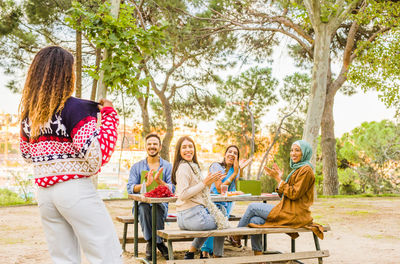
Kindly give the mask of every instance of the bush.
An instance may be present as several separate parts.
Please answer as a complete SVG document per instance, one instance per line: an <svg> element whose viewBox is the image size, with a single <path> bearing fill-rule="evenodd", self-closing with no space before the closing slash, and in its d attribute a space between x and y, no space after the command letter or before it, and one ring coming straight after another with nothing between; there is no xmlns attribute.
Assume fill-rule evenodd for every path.
<svg viewBox="0 0 400 264"><path fill-rule="evenodd" d="M261 192L264 193L270 193L275 192L275 189L277 185L276 180L275 180L267 175L263 174L263 175L260 180L261 180Z"/></svg>
<svg viewBox="0 0 400 264"><path fill-rule="evenodd" d="M358 194L361 193L361 186L358 184L359 180L359 175L351 169L347 168L348 169L338 169L339 187L339 194L348 195Z"/></svg>
<svg viewBox="0 0 400 264"><path fill-rule="evenodd" d="M6 189L0 189L0 206L4 206L22 204L26 204L27 202L23 199L16 193L10 190Z"/></svg>

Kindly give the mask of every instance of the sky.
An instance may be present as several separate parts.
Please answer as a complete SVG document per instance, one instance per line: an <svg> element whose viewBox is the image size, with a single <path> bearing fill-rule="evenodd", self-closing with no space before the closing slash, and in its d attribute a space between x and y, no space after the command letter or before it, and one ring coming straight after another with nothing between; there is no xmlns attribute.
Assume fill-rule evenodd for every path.
<svg viewBox="0 0 400 264"><path fill-rule="evenodd" d="M340 137L343 133L350 131L364 122L376 121L380 121L384 119L394 119L395 109L389 109L380 101L376 92L370 92L364 93L360 91L354 95L350 96L346 96L338 92L335 98L334 109L335 131L336 137ZM283 47L287 44L282 42L282 45L274 50L273 59L273 64L269 65L272 69L272 75L276 78L281 81L284 76L291 74L299 70L294 67L293 61L287 53L287 49ZM0 67L0 111L15 114L18 112L18 107L21 96L18 94L11 93L5 86L10 77L4 75ZM199 127L215 128L215 121L213 124L202 122L199 125ZM266 120L271 120L270 116L276 116L273 112L277 110L272 109L271 112L267 113ZM238 74L245 69L239 69L236 71L231 72L228 74Z"/></svg>

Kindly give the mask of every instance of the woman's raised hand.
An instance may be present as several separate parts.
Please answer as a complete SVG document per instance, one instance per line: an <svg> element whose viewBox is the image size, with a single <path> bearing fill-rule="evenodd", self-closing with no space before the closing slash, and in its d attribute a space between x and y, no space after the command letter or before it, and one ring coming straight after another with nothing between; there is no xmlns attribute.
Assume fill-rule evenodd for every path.
<svg viewBox="0 0 400 264"><path fill-rule="evenodd" d="M266 172L269 176L273 178L278 182L280 182L282 179L283 174L283 170L280 169L276 163L274 163L271 169L266 166L264 168Z"/></svg>
<svg viewBox="0 0 400 264"><path fill-rule="evenodd" d="M242 160L239 162L239 166L241 170L243 169L252 161L253 157L250 158L246 160Z"/></svg>
<svg viewBox="0 0 400 264"><path fill-rule="evenodd" d="M213 173L209 172L207 176L203 181L204 184L208 186L209 186L213 183L224 178L226 174L224 174L220 171Z"/></svg>
<svg viewBox="0 0 400 264"><path fill-rule="evenodd" d="M98 107L100 110L104 107L113 107L113 105L111 101L107 99L103 98L101 99L100 99Z"/></svg>
<svg viewBox="0 0 400 264"><path fill-rule="evenodd" d="M236 173L237 174L239 170L240 167L239 162L237 157L236 155L234 161L233 166L234 170Z"/></svg>

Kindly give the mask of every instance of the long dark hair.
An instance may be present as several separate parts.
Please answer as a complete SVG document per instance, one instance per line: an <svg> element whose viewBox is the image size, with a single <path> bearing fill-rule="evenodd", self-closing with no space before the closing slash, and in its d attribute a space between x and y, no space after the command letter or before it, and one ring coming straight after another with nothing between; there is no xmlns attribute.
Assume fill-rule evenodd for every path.
<svg viewBox="0 0 400 264"><path fill-rule="evenodd" d="M238 153L238 157L237 157L239 161L240 155L240 151L237 145L229 145L226 149L224 155L223 161L219 164L222 166L225 168L226 168L226 163L225 158L226 154L229 149L229 148L233 147L237 149Z"/></svg>
<svg viewBox="0 0 400 264"><path fill-rule="evenodd" d="M198 165L200 165L199 164L197 160L197 155L196 146L193 140L188 136L184 136L178 139L175 149L175 151L174 160L172 174L172 183L176 185L176 172L180 164L180 160L184 160L181 155L180 152L181 146L184 140L187 140L191 142L194 146L194 152L193 159L192 161Z"/></svg>
<svg viewBox="0 0 400 264"><path fill-rule="evenodd" d="M31 137L34 138L38 137L40 133L40 127L48 121L53 115L53 114L62 110L67 99L71 96L74 91L74 83L75 77L73 69L74 65L74 58L72 54L63 48L56 46L50 46L40 50L35 56L29 68L19 107L19 112L21 121L28 117L31 124Z"/></svg>

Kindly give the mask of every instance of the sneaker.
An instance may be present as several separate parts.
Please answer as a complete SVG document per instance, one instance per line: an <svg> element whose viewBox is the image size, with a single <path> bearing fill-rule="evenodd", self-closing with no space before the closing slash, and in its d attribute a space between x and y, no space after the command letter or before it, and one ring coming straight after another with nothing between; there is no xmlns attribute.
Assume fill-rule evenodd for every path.
<svg viewBox="0 0 400 264"><path fill-rule="evenodd" d="M157 247L158 249L161 253L163 257L167 260L169 260L169 258L168 249L164 243L165 242L160 242L162 243L157 243Z"/></svg>
<svg viewBox="0 0 400 264"><path fill-rule="evenodd" d="M146 259L149 261L153 260L152 259L152 242L150 239L148 242L147 240L146 251Z"/></svg>
<svg viewBox="0 0 400 264"><path fill-rule="evenodd" d="M189 252L189 251L185 253L184 259L194 259L194 252Z"/></svg>

